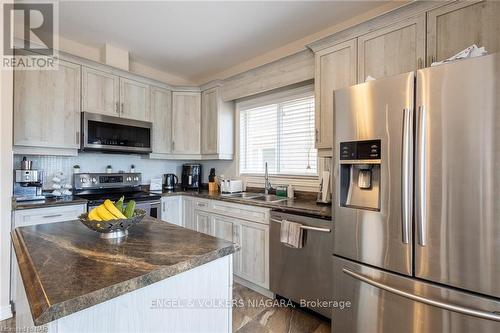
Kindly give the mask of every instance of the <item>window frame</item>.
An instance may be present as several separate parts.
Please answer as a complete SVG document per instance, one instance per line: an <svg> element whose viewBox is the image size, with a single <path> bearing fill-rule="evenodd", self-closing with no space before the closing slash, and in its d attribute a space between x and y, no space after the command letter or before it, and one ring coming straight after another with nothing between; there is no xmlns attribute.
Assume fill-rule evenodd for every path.
<svg viewBox="0 0 500 333"><path fill-rule="evenodd" d="M264 187L264 179L263 174L257 173L242 173L240 165L240 120L241 112L250 108L254 108L268 104L282 103L297 98L301 98L309 96L314 96L314 85L310 85L302 86L257 97L243 99L236 101L235 126L235 154L237 173L239 177L245 181L247 187ZM317 191L320 181L320 176L324 171L323 159L317 156L317 175L311 175L278 174L272 173L268 174L272 185L296 185L298 190L309 191Z"/></svg>

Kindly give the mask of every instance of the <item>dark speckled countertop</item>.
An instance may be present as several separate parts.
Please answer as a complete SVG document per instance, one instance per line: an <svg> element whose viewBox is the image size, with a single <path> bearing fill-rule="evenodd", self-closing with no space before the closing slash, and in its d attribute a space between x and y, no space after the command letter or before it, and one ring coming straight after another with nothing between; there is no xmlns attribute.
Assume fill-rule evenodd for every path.
<svg viewBox="0 0 500 333"><path fill-rule="evenodd" d="M317 204L315 200L309 197L305 198L300 197L272 203L273 202L263 202L246 199L236 198L218 193L209 193L208 190L202 189L198 191L186 191L178 190L171 192L163 192L162 196L188 195L190 196L224 201L242 204L269 208L273 210L287 213L296 214L325 219L331 219L332 215L332 209L331 205L325 205Z"/></svg>
<svg viewBox="0 0 500 333"><path fill-rule="evenodd" d="M132 291L146 286L233 253L238 250L237 245L211 236L146 217L142 222L129 230L129 235L118 243L100 238L97 233L88 229L78 221L72 221L17 228L12 232L13 243L31 311L35 325L41 325Z"/></svg>

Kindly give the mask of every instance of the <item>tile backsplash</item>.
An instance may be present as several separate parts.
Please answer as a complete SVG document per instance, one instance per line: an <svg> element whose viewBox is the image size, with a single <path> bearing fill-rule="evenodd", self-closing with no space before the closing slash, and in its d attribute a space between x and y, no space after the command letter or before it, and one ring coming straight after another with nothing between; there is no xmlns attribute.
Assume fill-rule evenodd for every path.
<svg viewBox="0 0 500 333"><path fill-rule="evenodd" d="M72 183L73 165L79 165L82 172L105 172L107 165L111 165L114 172L124 171L129 173L131 165L135 165L135 171L142 173L142 184L149 184L151 179L160 177L166 173L174 173L180 176L182 169L182 164L187 161L178 161L156 160L145 158L138 155L126 155L95 153L80 153L78 156L72 157L26 155L28 159L33 161L33 168L44 170L44 189L50 189L52 185L51 179L59 172L64 173L68 183ZM20 169L20 162L24 155L14 155L13 169Z"/></svg>

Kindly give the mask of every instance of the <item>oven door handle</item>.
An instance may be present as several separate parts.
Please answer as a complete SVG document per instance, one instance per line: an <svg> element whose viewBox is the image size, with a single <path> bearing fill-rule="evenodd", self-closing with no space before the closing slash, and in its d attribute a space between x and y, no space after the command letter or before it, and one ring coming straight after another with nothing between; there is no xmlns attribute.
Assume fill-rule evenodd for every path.
<svg viewBox="0 0 500 333"><path fill-rule="evenodd" d="M301 225L300 228L304 230L318 231L321 232L330 233L331 231L331 229L325 228L314 227L303 225ZM274 222L282 224L280 223L283 221L274 218L269 219ZM295 222L293 223L297 223L299 222ZM292 222L294 221L289 221Z"/></svg>

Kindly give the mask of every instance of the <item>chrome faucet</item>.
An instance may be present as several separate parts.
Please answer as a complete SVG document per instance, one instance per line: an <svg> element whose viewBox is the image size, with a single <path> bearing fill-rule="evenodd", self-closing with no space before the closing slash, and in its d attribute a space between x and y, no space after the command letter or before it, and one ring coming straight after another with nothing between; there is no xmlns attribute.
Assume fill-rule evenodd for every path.
<svg viewBox="0 0 500 333"><path fill-rule="evenodd" d="M264 191L265 195L268 195L270 190L272 189L272 188L271 184L269 180L268 169L268 164L269 163L265 162L265 178Z"/></svg>

